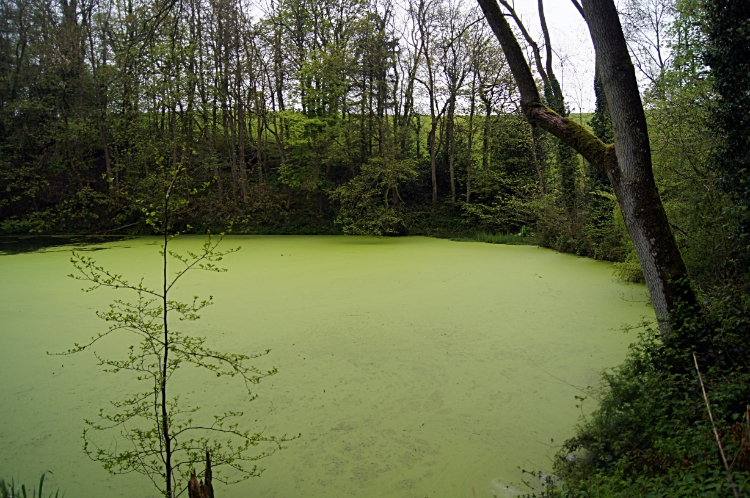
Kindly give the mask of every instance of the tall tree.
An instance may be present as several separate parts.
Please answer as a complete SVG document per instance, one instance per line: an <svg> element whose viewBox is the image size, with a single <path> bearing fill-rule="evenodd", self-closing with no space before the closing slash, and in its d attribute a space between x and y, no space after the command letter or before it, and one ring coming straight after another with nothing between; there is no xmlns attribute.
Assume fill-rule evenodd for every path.
<svg viewBox="0 0 750 498"><path fill-rule="evenodd" d="M437 19L439 0L419 0L415 5L410 5L410 13L418 28L421 41L423 59L424 63L422 76L415 79L425 88L429 102L430 118L428 136L428 149L429 153L432 191L431 209L434 211L437 207L438 195L437 170L437 158L439 147L438 128L448 105L448 99L441 104L438 82L438 44L436 32L439 19Z"/></svg>
<svg viewBox="0 0 750 498"><path fill-rule="evenodd" d="M548 131L575 149L609 178L612 184L629 233L632 239L644 273L656 314L664 325L663 330L669 330L670 314L684 303L693 304L695 300L685 265L668 222L653 176L645 115L641 102L634 70L615 6L612 0L584 0L583 9L596 51L597 65L612 116L615 144L608 146L574 121L561 116L542 104L540 94L523 52L496 0L478 0L487 20L501 44L521 95L521 106L524 114L529 122Z"/></svg>
<svg viewBox="0 0 750 498"><path fill-rule="evenodd" d="M444 158L448 161L451 196L451 202L456 203L456 191L455 168L456 157L455 144L455 128L457 100L470 68L470 62L468 34L470 28L476 21L476 12L470 11L464 14L456 4L449 2L441 11L441 18L444 19L442 29L443 37L440 41L440 57L445 87L448 94L446 120L446 129Z"/></svg>
<svg viewBox="0 0 750 498"><path fill-rule="evenodd" d="M512 6L507 0L499 0L501 4L511 15L533 53L537 69L543 83L543 94L545 102L555 112L565 118L569 113L560 83L554 72L553 65L553 51L550 33L546 21L544 10L543 0L538 0L538 12L544 40L545 62L543 66L541 52L537 44L532 38ZM562 201L570 218L575 218L577 190L576 186L577 168L577 158L573 149L563 141L558 141L555 151L561 182Z"/></svg>

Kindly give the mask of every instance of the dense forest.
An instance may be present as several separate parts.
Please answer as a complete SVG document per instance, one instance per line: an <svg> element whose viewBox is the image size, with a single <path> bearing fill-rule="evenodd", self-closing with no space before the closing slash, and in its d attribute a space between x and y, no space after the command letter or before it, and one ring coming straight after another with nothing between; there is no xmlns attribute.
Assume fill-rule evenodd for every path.
<svg viewBox="0 0 750 498"><path fill-rule="evenodd" d="M404 8L358 0L347 2L274 2L264 14L239 2L182 2L169 8L154 2L11 2L3 3L2 184L2 233L80 232L85 233L149 233L142 220L154 198L154 177L165 167L183 164L188 172L181 193L189 201L182 218L196 230L232 225L245 232L296 233L421 233L430 229L417 223L422 213L443 213L443 225L464 217L493 230L515 230L533 220L502 208L510 194L529 199L551 174L549 159L535 160L532 131L514 111L514 88L502 56L477 9L461 9L458 3L420 2ZM537 140L543 157L544 140Z"/></svg>
<svg viewBox="0 0 750 498"><path fill-rule="evenodd" d="M237 233L420 235L473 238L477 232L520 234L545 247L615 262L616 277L628 281L645 281L623 202L608 173L531 119L532 106L588 130L605 145L619 140L605 92L607 59L597 56L596 112L572 114L554 70L553 45L539 0L542 36L536 41L509 2L480 0L481 7L452 0L413 0L398 4L385 0L279 0L261 7L234 0L187 0L166 3L136 0L3 0L0 17L0 234L149 234L163 191L163 175L180 167L178 229L185 232L232 229ZM685 290L685 300L669 295L661 324L646 326L624 365L604 377L603 388L593 393L600 407L565 445L555 468L559 479L545 493L578 496L688 496L737 493L750 486L750 373L747 366L750 331L749 271L750 53L750 4L737 0L622 0L617 8L632 67L638 76L650 147L648 169L657 186L650 194L662 204L684 273L660 276L662 284ZM510 23L543 101L530 106L502 33L503 23ZM595 45L594 6L612 2L574 1L592 28ZM502 23L492 21L487 5L502 10Z"/></svg>

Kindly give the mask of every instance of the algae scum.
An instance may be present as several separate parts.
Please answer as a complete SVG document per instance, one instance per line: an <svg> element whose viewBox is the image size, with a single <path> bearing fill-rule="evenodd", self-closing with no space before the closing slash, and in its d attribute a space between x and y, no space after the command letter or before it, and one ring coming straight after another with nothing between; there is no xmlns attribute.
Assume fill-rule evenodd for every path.
<svg viewBox="0 0 750 498"><path fill-rule="evenodd" d="M600 370L620 363L632 338L618 329L623 322L633 324L654 313L645 304L645 287L614 283L607 264L532 247L458 243L421 237L390 239L332 236L233 236L221 243L224 249L240 245L242 250L224 260L228 273L193 272L180 282L175 298L213 295L215 302L188 331L207 336L209 344L220 350L247 353L271 349L271 354L253 362L264 371L277 366L280 372L256 387L257 401L244 403L239 386L223 378L220 384L185 367L174 382L184 401L201 406L207 414L239 409L247 412L242 424L270 435L303 434L286 449L257 463L266 469L262 476L228 488L217 486L216 497L470 497L472 484L480 496L514 496L525 489L519 468L545 471L559 443L569 436L581 412L576 406L576 388L595 384ZM0 350L0 472L31 484L46 469L55 472L50 484L72 497L156 496L147 478L133 474L113 477L81 453L83 421L134 389L127 374L103 374L90 352L66 357L45 355L81 343L107 326L93 314L124 294L109 289L83 294L80 283L70 278L69 248L59 247L45 251L0 257L0 318L3 346ZM98 244L92 256L102 265L135 281L145 276L147 283L159 284L159 239L142 238ZM201 237L178 237L172 244L174 250L198 250ZM118 339L97 350L115 356L127 343ZM109 434L101 444L115 444Z"/></svg>

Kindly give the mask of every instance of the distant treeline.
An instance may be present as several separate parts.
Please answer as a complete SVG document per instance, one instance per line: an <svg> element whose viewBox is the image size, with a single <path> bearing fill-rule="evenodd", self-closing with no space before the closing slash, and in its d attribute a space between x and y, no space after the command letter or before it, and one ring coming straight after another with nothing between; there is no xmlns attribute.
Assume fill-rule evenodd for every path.
<svg viewBox="0 0 750 498"><path fill-rule="evenodd" d="M551 140L532 130L516 112L514 85L499 47L477 11L444 1L414 1L404 9L385 3L363 1L279 2L255 20L241 1L189 0L168 8L160 2L39 1L21 0L2 4L0 115L0 229L3 233L110 232L148 233L147 211L159 198L159 174L178 165L187 168L180 191L188 201L179 217L195 231L234 225L235 229L253 232L457 233L477 230L514 231L536 222L525 204L557 186Z"/></svg>

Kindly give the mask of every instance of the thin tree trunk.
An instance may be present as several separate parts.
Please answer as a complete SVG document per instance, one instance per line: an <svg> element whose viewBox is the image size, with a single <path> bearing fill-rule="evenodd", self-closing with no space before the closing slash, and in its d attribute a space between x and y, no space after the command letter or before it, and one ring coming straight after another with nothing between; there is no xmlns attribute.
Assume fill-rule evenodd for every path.
<svg viewBox="0 0 750 498"><path fill-rule="evenodd" d="M455 89L452 88L450 97L448 114L446 126L446 144L448 151L449 174L451 193L451 200L454 204L456 200L455 170L454 172L455 152L454 127L455 125L454 119L455 107Z"/></svg>
<svg viewBox="0 0 750 498"><path fill-rule="evenodd" d="M229 106L225 104L223 110L223 120L225 141L229 150L229 158L232 177L232 192L233 198L236 202L237 198L238 176L236 158L236 133L234 120L231 114Z"/></svg>
<svg viewBox="0 0 750 498"><path fill-rule="evenodd" d="M246 205L248 201L247 186L247 173L245 153L245 114L242 102L238 103L238 118L239 162L240 184L240 191L244 202Z"/></svg>
<svg viewBox="0 0 750 498"><path fill-rule="evenodd" d="M489 163L490 141L491 112L492 109L489 103L489 99L485 101L486 109L485 108L484 124L483 141L482 158L482 168L485 173L488 169Z"/></svg>
<svg viewBox="0 0 750 498"><path fill-rule="evenodd" d="M95 44L93 40L93 26L89 25L87 29L91 59L91 66L94 84L94 93L97 111L97 125L102 143L102 147L104 152L106 177L110 198L114 192L111 156L108 140L107 131L105 124L106 110L106 95L102 99L102 92L99 79L99 65L95 56ZM106 40L102 40L102 63L107 65L107 49ZM23 51L20 56L23 57Z"/></svg>
<svg viewBox="0 0 750 498"><path fill-rule="evenodd" d="M210 152L213 164L213 168L214 176L217 182L219 197L219 202L223 203L224 194L223 189L223 183L218 166L218 159L216 156L216 144L218 132L217 102L217 98L215 95L213 104L211 129Z"/></svg>
<svg viewBox="0 0 750 498"><path fill-rule="evenodd" d="M562 197L569 216L569 230L572 230L572 225L577 216L577 207L576 203L577 193L576 179L577 165L575 153L567 143L560 141L557 150L558 166L560 170ZM545 18L543 0L538 0L538 11L545 44L546 58L546 72L549 79L545 81L548 91L548 100L554 111L564 117L568 115L563 94L559 83L553 71L552 57L553 53L549 31Z"/></svg>
<svg viewBox="0 0 750 498"><path fill-rule="evenodd" d="M471 185L473 170L472 164L473 162L473 137L474 131L473 124L475 111L476 93L476 74L474 74L472 82L470 100L470 108L468 125L467 148L467 167L466 202L470 204L471 192Z"/></svg>
<svg viewBox="0 0 750 498"><path fill-rule="evenodd" d="M176 173L165 193L164 202L164 234L163 263L163 292L162 296L163 316L163 347L164 355L162 359L162 368L160 381L161 413L161 427L164 449L165 478L166 486L165 494L166 498L173 498L172 483L172 437L170 433L167 393L167 380L168 376L170 341L168 323L168 253L169 231L169 198L171 189L177 174Z"/></svg>
<svg viewBox="0 0 750 498"><path fill-rule="evenodd" d="M437 128L437 122L433 112L431 119L431 126L428 138L429 142L429 149L431 170L432 190L432 196L431 209L433 212L436 208L438 196L436 166L436 154L437 154L435 141Z"/></svg>
<svg viewBox="0 0 750 498"><path fill-rule="evenodd" d="M261 207L262 205L263 181L264 183L263 174L263 165L264 167L262 149L262 138L265 119L265 113L262 117L260 113L261 110L258 104L258 100L256 96L256 108L258 113L257 122L256 160L256 164L258 168L258 202Z"/></svg>
<svg viewBox="0 0 750 498"><path fill-rule="evenodd" d="M243 96L242 83L241 60L239 46L236 50L237 61L236 59L235 79L236 93L237 102L236 105L237 119L239 158L238 158L240 190L244 205L248 203L247 186L247 179L245 153L245 112Z"/></svg>

